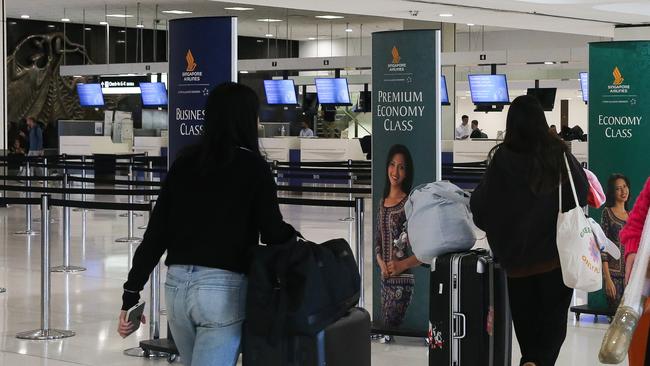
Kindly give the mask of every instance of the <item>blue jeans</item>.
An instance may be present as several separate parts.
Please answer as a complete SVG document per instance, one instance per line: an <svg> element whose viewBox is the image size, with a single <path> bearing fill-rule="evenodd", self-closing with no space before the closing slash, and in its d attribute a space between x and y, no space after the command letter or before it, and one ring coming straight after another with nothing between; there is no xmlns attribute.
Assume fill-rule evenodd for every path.
<svg viewBox="0 0 650 366"><path fill-rule="evenodd" d="M240 344L245 311L247 280L245 275L219 269L187 265L172 265L168 269L165 287L165 293L169 324L182 361L185 365L200 366L219 366L236 365L240 351Z"/></svg>

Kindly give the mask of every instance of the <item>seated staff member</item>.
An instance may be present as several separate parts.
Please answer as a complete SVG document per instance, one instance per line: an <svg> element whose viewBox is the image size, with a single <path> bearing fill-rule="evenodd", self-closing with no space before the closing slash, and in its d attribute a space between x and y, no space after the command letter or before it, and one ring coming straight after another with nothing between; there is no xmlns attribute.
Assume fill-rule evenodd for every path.
<svg viewBox="0 0 650 366"><path fill-rule="evenodd" d="M250 250L259 243L274 244L286 243L295 233L293 227L284 222L279 208L275 183L267 163L260 154L257 135L259 101L254 90L240 84L226 83L218 86L207 97L203 141L179 154L169 171L142 241L133 258L133 266L124 285L123 302L118 331L124 338L132 327L126 318L126 310L138 303L141 291L162 255L167 252L166 265L168 265L165 293L169 324L177 347L185 365L206 366L234 366L238 360L245 311L247 284L246 275L250 266Z"/></svg>
<svg viewBox="0 0 650 366"><path fill-rule="evenodd" d="M309 124L307 121L303 121L302 124L302 128L299 135L301 137L314 137L314 133Z"/></svg>

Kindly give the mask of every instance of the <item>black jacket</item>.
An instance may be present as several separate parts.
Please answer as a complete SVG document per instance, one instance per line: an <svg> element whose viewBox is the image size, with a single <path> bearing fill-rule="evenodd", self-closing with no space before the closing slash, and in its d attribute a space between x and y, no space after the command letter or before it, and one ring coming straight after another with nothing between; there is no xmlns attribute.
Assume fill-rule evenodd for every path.
<svg viewBox="0 0 650 366"><path fill-rule="evenodd" d="M136 251L133 260L133 266L124 285L123 309L127 309L139 300L134 294L141 291L154 267L158 264L163 253L167 252L166 265L194 265L222 269L246 274L250 268L251 250L261 242L267 244L283 244L295 234L293 227L283 221L277 198L277 188L268 165L262 157L243 149L236 149L232 161L224 168L212 171L206 176L202 171L198 149L190 148L178 157L169 171L151 216L142 242Z"/></svg>
<svg viewBox="0 0 650 366"><path fill-rule="evenodd" d="M486 233L489 244L496 258L509 274L522 272L526 275L540 273L553 268L551 263L559 263L556 239L558 208L559 204L559 189L547 194L536 194L530 189L526 178L531 159L529 155L515 153L503 145L496 152L480 184L473 193L470 202L475 224ZM588 182L583 169L573 155L568 154L569 162L576 187L577 196L581 206L587 205ZM569 180L563 184L563 213L575 207Z"/></svg>

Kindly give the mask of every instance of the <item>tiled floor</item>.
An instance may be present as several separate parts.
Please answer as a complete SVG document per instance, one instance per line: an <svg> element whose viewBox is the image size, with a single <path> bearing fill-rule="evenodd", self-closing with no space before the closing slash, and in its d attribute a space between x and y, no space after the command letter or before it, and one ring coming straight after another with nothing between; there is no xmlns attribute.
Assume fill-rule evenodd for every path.
<svg viewBox="0 0 650 366"><path fill-rule="evenodd" d="M148 339L148 328L140 329L135 336L122 340L116 333L116 318L121 302L121 286L126 277L130 245L114 243L114 239L126 235L126 219L118 217L118 213L98 211L88 212L87 241L82 244L79 212L72 212L72 264L85 266L89 270L76 274L52 273L51 327L75 330L77 334L72 338L54 341L24 341L15 338L16 333L40 327L40 236L28 237L12 234L25 226L25 208L14 206L6 209L0 209L0 287L7 287L7 292L0 295L0 365L46 365L51 366L96 365L130 366L141 365L165 365L167 360L146 360L122 355L123 350L137 345L139 339ZM348 215L346 209L283 206L283 211L288 221L294 224L309 239L320 241L334 237L348 237L349 224L338 220ZM598 366L597 353L606 325L592 323L592 318L585 317L583 322L576 325L571 317L569 333L558 363L563 366ZM398 338L393 344L372 343L372 365L427 365L427 351L420 339ZM54 213L56 221L51 228L51 265L61 265L61 212L58 208ZM367 213L366 231L366 263L370 263L370 217ZM512 359L517 360L518 352L515 340ZM135 223L142 226L144 218L138 218ZM370 287L370 279L366 278L366 288ZM146 287L143 298L149 295ZM35 223L39 230L41 224Z"/></svg>

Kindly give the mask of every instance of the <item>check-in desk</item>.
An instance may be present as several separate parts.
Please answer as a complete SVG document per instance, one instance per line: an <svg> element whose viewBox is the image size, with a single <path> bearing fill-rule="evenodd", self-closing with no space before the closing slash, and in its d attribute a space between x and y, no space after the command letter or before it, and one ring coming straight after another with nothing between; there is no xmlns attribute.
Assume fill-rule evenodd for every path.
<svg viewBox="0 0 650 366"><path fill-rule="evenodd" d="M323 162L355 160L356 161L367 159L361 148L359 140L355 139L331 139L309 138L300 138L301 162Z"/></svg>
<svg viewBox="0 0 650 366"><path fill-rule="evenodd" d="M453 163L462 163L479 162L487 160L488 154L498 143L503 142L500 140L476 139L472 140L457 140L453 141Z"/></svg>
<svg viewBox="0 0 650 366"><path fill-rule="evenodd" d="M266 157L267 161L275 161L286 162L291 161L291 150L300 150L300 142L298 137L285 137L259 138L260 152Z"/></svg>
<svg viewBox="0 0 650 366"><path fill-rule="evenodd" d="M130 144L122 143L113 143L110 136L60 136L59 141L59 150L61 154L76 155L109 154L128 154L132 152L132 148Z"/></svg>

